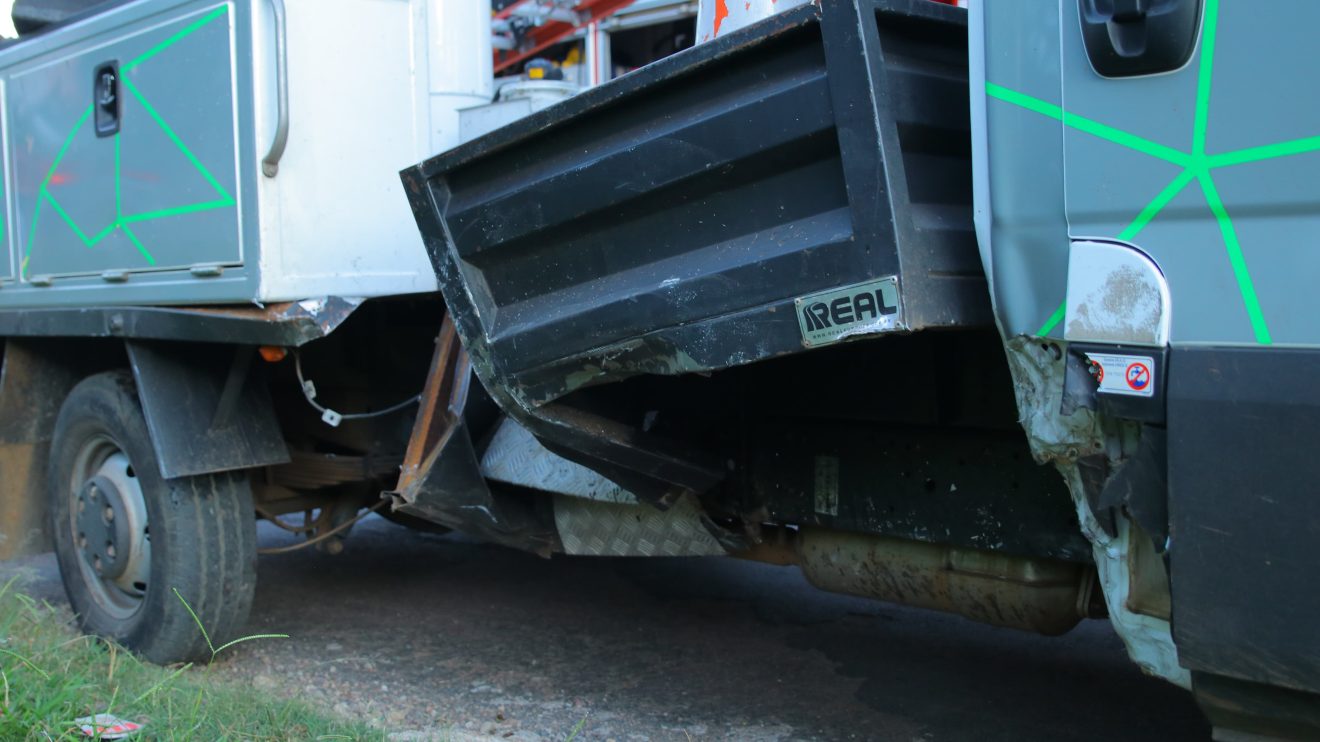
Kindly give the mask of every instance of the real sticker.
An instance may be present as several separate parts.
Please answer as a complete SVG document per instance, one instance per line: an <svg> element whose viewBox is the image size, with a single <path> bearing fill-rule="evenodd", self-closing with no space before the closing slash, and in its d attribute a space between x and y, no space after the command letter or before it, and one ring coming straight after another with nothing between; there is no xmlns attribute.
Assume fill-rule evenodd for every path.
<svg viewBox="0 0 1320 742"><path fill-rule="evenodd" d="M1087 359L1091 362L1094 376L1098 383L1098 391L1102 393L1144 397L1153 397L1156 384L1155 376L1156 366L1153 357L1087 353Z"/></svg>
<svg viewBox="0 0 1320 742"><path fill-rule="evenodd" d="M889 277L809 295L794 300L804 346L817 347L842 341L850 337L893 330L900 326L901 314L897 277Z"/></svg>

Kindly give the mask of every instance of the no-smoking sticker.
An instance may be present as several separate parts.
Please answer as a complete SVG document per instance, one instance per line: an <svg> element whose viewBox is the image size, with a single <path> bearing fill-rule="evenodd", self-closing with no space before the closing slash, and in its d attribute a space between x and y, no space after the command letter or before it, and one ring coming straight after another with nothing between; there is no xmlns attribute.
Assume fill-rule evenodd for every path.
<svg viewBox="0 0 1320 742"><path fill-rule="evenodd" d="M1092 364L1095 371L1094 375L1101 393L1146 397L1153 397L1156 384L1154 375L1155 363L1152 357L1087 353L1086 357Z"/></svg>

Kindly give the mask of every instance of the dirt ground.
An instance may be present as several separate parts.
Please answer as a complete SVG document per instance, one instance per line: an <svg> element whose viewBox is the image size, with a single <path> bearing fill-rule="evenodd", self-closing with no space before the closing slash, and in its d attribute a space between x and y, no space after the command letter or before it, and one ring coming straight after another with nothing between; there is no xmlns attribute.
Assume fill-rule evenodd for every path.
<svg viewBox="0 0 1320 742"><path fill-rule="evenodd" d="M1089 620L1064 637L1053 639L984 626L951 616L822 593L811 588L796 570L727 559L628 560L561 557L545 560L454 536L421 535L374 517L357 527L339 557L310 550L262 557L250 632L286 632L292 638L241 645L212 671L279 693L298 695L344 715L365 718L405 739L569 740L667 740L1161 740L1208 739L1209 733L1188 693L1142 674L1129 661L1108 623ZM46 555L11 564L35 576L29 592L57 603L64 600L52 557ZM260 536L265 546L289 544L288 535L266 526Z"/></svg>

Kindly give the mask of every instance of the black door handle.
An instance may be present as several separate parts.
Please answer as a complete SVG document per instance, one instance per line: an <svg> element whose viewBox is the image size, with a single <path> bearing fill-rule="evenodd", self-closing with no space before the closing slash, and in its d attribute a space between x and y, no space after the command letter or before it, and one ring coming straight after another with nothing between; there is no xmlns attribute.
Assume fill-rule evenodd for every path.
<svg viewBox="0 0 1320 742"><path fill-rule="evenodd" d="M121 101L120 96L119 71L117 62L112 61L98 66L94 71L93 86L93 103L95 130L97 137L106 137L118 133L120 126Z"/></svg>
<svg viewBox="0 0 1320 742"><path fill-rule="evenodd" d="M1121 24L1145 21L1147 13L1148 0L1112 0L1113 8L1111 16L1113 22Z"/></svg>
<svg viewBox="0 0 1320 742"><path fill-rule="evenodd" d="M1082 33L1089 60L1099 74L1109 77L1120 77L1150 74L1174 70L1186 64L1194 50L1203 0L1079 0Z"/></svg>

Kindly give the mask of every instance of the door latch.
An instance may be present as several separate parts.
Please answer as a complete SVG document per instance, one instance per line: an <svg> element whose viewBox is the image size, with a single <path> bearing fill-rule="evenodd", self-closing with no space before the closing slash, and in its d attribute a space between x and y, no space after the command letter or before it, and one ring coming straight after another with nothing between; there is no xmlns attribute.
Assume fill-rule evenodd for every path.
<svg viewBox="0 0 1320 742"><path fill-rule="evenodd" d="M109 137L119 132L121 107L119 70L117 61L111 61L98 66L95 70L93 84L93 103L95 130L97 137Z"/></svg>
<svg viewBox="0 0 1320 742"><path fill-rule="evenodd" d="M1172 71L1185 65L1194 51L1203 0L1079 0L1083 40L1089 59L1097 74L1108 77L1126 77Z"/></svg>

